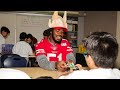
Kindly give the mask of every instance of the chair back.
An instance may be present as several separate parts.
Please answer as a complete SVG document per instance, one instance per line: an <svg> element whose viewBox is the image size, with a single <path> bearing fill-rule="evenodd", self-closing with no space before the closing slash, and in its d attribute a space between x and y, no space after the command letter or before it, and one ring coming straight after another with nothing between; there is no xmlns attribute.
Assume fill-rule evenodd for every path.
<svg viewBox="0 0 120 90"><path fill-rule="evenodd" d="M3 67L5 68L16 67L27 67L27 60L23 57L14 55L14 56L6 58L3 63Z"/></svg>
<svg viewBox="0 0 120 90"><path fill-rule="evenodd" d="M1 67L5 66L3 64L5 59L9 57L18 56L20 55L16 54L3 54L1 57L1 61L0 59L1 63Z"/></svg>

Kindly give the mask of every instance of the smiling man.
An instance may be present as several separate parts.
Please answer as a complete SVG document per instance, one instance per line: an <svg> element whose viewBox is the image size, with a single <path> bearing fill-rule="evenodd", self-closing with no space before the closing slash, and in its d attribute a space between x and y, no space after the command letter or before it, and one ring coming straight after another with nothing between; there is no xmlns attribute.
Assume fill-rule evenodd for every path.
<svg viewBox="0 0 120 90"><path fill-rule="evenodd" d="M63 17L62 19L62 17L58 15L58 11L55 11L52 17L52 21L50 18L48 25L51 32L50 31L50 35L49 38L45 39L43 39L39 42L37 43L35 47L36 51L36 58L38 63L40 67L48 70L56 70L56 69L63 72L64 71L66 70L67 66L66 62L71 62L76 63L75 57L74 56L72 47L70 45L69 41L65 39L63 39L64 32L67 32L66 14L66 10Z"/></svg>

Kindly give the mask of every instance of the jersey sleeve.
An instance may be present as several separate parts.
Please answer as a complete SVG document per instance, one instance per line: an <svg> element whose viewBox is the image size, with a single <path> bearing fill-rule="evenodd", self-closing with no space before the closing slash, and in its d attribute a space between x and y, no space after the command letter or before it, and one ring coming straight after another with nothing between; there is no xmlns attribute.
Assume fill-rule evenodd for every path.
<svg viewBox="0 0 120 90"><path fill-rule="evenodd" d="M36 56L44 54L45 55L46 55L45 48L45 43L43 39L35 45Z"/></svg>
<svg viewBox="0 0 120 90"><path fill-rule="evenodd" d="M67 47L67 53L71 53L72 52L73 54L73 50L71 46L69 41L67 40L66 39Z"/></svg>

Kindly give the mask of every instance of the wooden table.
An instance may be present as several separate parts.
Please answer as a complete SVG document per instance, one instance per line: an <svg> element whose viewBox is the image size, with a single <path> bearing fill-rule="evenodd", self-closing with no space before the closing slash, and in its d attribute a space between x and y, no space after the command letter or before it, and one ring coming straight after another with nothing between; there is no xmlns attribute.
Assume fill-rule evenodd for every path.
<svg viewBox="0 0 120 90"><path fill-rule="evenodd" d="M19 70L20 70L26 73L27 74L33 79L43 76L50 76L54 79L58 79L58 76L57 71L51 71L43 69L39 67L27 67L23 68L13 68ZM88 70L88 67L84 67L82 68Z"/></svg>
<svg viewBox="0 0 120 90"><path fill-rule="evenodd" d="M20 70L26 73L27 74L33 79L37 78L41 76L50 76L54 79L57 79L58 78L57 73L57 71L53 71L45 70L39 67L27 67L23 68L13 68L19 70Z"/></svg>

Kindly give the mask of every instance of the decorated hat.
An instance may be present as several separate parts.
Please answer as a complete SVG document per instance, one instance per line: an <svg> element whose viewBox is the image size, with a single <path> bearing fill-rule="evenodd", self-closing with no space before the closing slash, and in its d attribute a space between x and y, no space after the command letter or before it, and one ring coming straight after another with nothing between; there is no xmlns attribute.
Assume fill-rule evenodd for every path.
<svg viewBox="0 0 120 90"><path fill-rule="evenodd" d="M67 19L66 21L67 17L66 18L67 14L67 11L64 12L64 15L62 19L62 17L58 15L58 11L55 11L52 17L52 19L49 19L49 20L48 24L49 28L54 28L58 29L63 28L66 33L68 31L67 22L66 24Z"/></svg>

